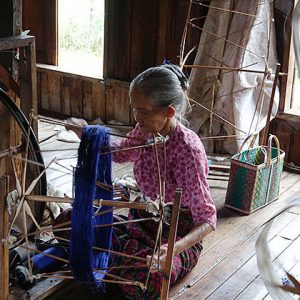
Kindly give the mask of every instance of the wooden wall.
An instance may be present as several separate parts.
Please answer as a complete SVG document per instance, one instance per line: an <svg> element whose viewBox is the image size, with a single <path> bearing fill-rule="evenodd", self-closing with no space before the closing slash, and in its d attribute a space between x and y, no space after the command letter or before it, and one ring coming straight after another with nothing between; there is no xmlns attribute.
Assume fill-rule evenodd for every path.
<svg viewBox="0 0 300 300"><path fill-rule="evenodd" d="M105 122L113 120L120 122L127 125L133 124L129 107L129 96L128 98L129 83L111 79L103 80L77 75L42 67L37 68L38 108L39 113L59 117L66 117L70 116L82 118L91 121L100 118Z"/></svg>
<svg viewBox="0 0 300 300"><path fill-rule="evenodd" d="M179 63L178 57L180 49L180 44L188 10L189 1L183 0L153 0L149 1L133 0L106 0L106 10L107 14L106 19L105 62L104 77L126 81L130 81L139 73L149 67L161 64L165 58L169 59L173 63ZM194 30L188 36L186 48L190 49L199 43L200 31ZM198 5L193 5L193 17L206 15L207 9Z"/></svg>
<svg viewBox="0 0 300 300"><path fill-rule="evenodd" d="M105 94L104 81L102 80L76 75L41 67L37 67L37 74L38 106L39 113L66 116L83 117L88 120L92 120L98 117L105 118Z"/></svg>
<svg viewBox="0 0 300 300"><path fill-rule="evenodd" d="M22 20L23 30L30 30L30 35L34 35L36 38L36 52L37 62L47 64L53 65L57 65L57 7L57 0L22 0Z"/></svg>
<svg viewBox="0 0 300 300"><path fill-rule="evenodd" d="M183 0L106 0L104 75L103 80L95 79L83 76L69 74L50 67L38 67L38 105L40 113L54 115L83 117L89 121L99 117L105 121L114 119L125 124L133 124L132 116L129 106L128 89L130 81L138 74L145 69L162 63L165 58L176 64L179 60L180 43L187 15L189 1ZM46 15L48 20L54 14L48 11L55 10L56 6L50 7L49 0L45 1L43 5L38 0L24 0L23 7L24 20L23 25L28 29L32 28L32 32L36 34L37 44L37 62L44 63L47 59L47 51L41 49L47 49L47 40L50 32L54 32L53 19L51 25L47 24L39 18L33 18L34 14ZM188 50L198 43L201 31L191 31L187 40L187 46ZM207 9L198 5L193 8L194 16L207 14ZM49 51L48 64L53 58L52 51ZM34 10L30 9L34 2L38 2ZM41 27L37 28L40 21Z"/></svg>
<svg viewBox="0 0 300 300"><path fill-rule="evenodd" d="M8 37L13 35L13 22L14 18L13 13L13 1L1 1L0 10L0 38ZM12 53L2 52L0 52L0 64L6 68L7 70L11 70L12 66Z"/></svg>
<svg viewBox="0 0 300 300"><path fill-rule="evenodd" d="M300 166L300 125L299 121L295 120L294 122L292 118L284 119L280 119L276 118L271 122L270 131L278 137L280 141L281 145L280 145L282 150L285 151L286 155L285 159L287 163L292 163L297 166Z"/></svg>

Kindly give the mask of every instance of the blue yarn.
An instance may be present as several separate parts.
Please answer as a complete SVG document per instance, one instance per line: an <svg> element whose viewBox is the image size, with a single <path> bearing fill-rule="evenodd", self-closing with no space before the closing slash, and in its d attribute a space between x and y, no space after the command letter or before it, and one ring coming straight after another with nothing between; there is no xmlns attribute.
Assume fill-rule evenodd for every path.
<svg viewBox="0 0 300 300"><path fill-rule="evenodd" d="M51 247L38 254L33 256L31 259L34 274L35 273L42 273L55 271L60 267L66 263L63 263L63 262L51 257L50 257L43 254L47 254L55 256L66 259L67 257L67 251L65 248L61 247Z"/></svg>
<svg viewBox="0 0 300 300"><path fill-rule="evenodd" d="M111 174L111 154L100 154L100 149L105 149L104 152L108 150L110 140L109 131L105 127L97 126L86 126L83 130L82 138L78 152L78 161L75 173L75 196L72 214L72 225L70 249L70 265L75 279L84 282L90 283L92 287L97 289L97 291L105 291L105 284L101 281L105 275L98 272L94 272L93 269L101 269L105 272L108 266L109 252L93 250L93 246L99 247L105 249L110 249L112 234L112 227L108 226L100 228L94 228L94 226L102 224L111 224L113 221L113 213L111 212L95 217L95 208L93 208L93 199L105 199L112 200L113 196L112 190L111 192L95 186L97 180L108 185L112 185ZM100 211L111 210L111 207L103 206Z"/></svg>

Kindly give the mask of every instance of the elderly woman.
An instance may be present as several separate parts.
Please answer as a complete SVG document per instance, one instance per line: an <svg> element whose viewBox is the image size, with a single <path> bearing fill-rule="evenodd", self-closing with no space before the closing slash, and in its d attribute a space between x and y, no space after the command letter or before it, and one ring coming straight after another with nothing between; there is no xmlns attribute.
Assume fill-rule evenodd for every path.
<svg viewBox="0 0 300 300"><path fill-rule="evenodd" d="M119 142L118 146L127 148L142 143L136 140L147 140L158 134L167 138L165 146L159 145L158 150L159 163L162 177L165 181L165 202L172 202L175 196L175 191L178 186L183 189L181 204L188 209L184 212L181 212L178 227L177 240L175 244L171 284L189 272L196 264L202 248L201 239L216 227L216 210L211 197L207 180L208 164L204 148L199 138L195 133L184 126L180 121L183 117L187 104L187 79L178 66L172 65L163 65L148 69L137 76L130 85L130 102L137 125L127 136L137 139L125 139ZM138 185L143 195L155 200L159 194L159 189L157 159L154 147L148 147L131 150L114 152L113 159L117 163L134 162L133 172ZM157 224L146 221L142 223L132 223L123 230L114 231L119 238L119 244L123 252L148 257L152 253L155 242ZM147 290L143 292L136 287L123 285L121 288L128 299L155 299L159 297L162 279L162 273L159 271L151 273ZM119 276L124 276L129 279L142 281L146 278L147 270L138 268L134 270L126 269L117 272ZM163 267L166 256L167 244L162 244L160 258L156 258L154 264L160 263L159 270ZM130 219L145 217L146 213L138 211L131 210L129 214ZM121 265L131 265L137 263L132 259L122 258L117 262ZM167 229L163 237L163 243L167 241Z"/></svg>
<svg viewBox="0 0 300 300"><path fill-rule="evenodd" d="M216 227L216 209L211 197L207 180L208 164L204 147L199 137L181 123L188 103L186 93L188 81L179 67L174 65L162 65L145 70L131 82L129 94L131 105L136 123L135 127L128 135L129 139L123 139L112 146L123 148L128 148L139 145L148 141L159 135L166 138L165 146L161 144L157 145L158 159L162 178L165 180L165 202L173 202L176 188L183 188L181 204L184 209L180 214L171 275L171 285L184 276L196 265L202 249L202 238ZM133 173L138 185L143 195L155 201L160 193L159 188L157 155L154 147L145 147L132 150L113 152L113 160L119 163L134 162ZM157 224L153 221L145 221L114 228L113 243L113 249L128 254L141 256L150 260L156 240ZM153 263L157 268L151 273L145 290L133 285L120 285L124 297L130 299L159 299L161 285L163 276L161 271L165 263L167 246L168 226L164 225L161 250L155 255ZM136 266L136 268L113 269L113 274L127 278L131 281L145 282L148 274L148 269L140 266L138 261L132 258L112 256L112 264L123 266ZM132 220L147 216L146 212L130 210L128 218Z"/></svg>

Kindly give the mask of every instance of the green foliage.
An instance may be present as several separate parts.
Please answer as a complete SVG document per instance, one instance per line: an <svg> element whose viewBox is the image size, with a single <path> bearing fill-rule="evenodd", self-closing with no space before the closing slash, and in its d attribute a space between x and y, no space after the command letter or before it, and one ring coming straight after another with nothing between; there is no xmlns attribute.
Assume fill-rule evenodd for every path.
<svg viewBox="0 0 300 300"><path fill-rule="evenodd" d="M102 38L103 36L103 23L100 16L94 16L91 14L90 18L83 27L82 24L76 22L75 18L70 18L60 27L59 42L60 48L61 48L69 52L79 52L84 51L88 53L92 54L96 56L102 56L103 42Z"/></svg>

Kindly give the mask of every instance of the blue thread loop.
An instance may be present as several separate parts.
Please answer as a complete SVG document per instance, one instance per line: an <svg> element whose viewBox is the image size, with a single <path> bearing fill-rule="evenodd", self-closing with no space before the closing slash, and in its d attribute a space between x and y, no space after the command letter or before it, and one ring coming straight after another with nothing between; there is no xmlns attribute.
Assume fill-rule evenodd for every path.
<svg viewBox="0 0 300 300"><path fill-rule="evenodd" d="M110 207L106 206L102 206L99 212L110 211L99 216L94 215L96 210L93 206L93 199L103 199L112 200L114 192L105 190L96 186L97 180L110 186L112 185L111 172L111 153L107 154L107 150L110 144L110 137L108 128L98 126L85 126L83 130L82 138L78 152L78 161L75 173L75 196L72 214L72 224L70 254L70 266L75 279L91 284L92 288L100 292L105 292L105 285L101 280L104 278L109 259L109 252L94 250L93 247L97 247L105 249L110 249L112 234L112 226L100 227L96 225L107 224L112 224L113 220L113 214ZM100 149L104 150L105 154L100 154ZM101 272L94 271L99 268Z"/></svg>

